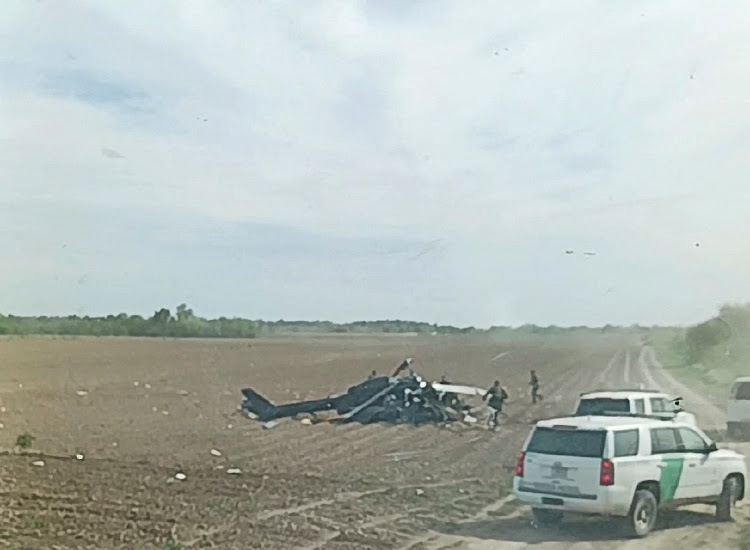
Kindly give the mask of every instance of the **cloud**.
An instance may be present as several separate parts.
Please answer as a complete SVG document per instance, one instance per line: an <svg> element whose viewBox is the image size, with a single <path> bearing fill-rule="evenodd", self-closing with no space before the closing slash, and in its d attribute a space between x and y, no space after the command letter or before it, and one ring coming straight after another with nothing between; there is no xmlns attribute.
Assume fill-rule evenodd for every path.
<svg viewBox="0 0 750 550"><path fill-rule="evenodd" d="M749 76L740 1L725 2L720 13L695 0L655 5L644 1L553 5L532 0L511 12L496 2L371 2L249 3L170 0L136 6L96 2L8 2L0 19L0 164L3 168L0 208L28 225L0 234L0 244L11 247L20 230L30 251L74 223L81 229L70 242L101 243L86 267L103 264L101 274L137 304L168 301L172 287L116 274L135 268L137 257L161 258L167 249L146 234L134 235L123 221L109 229L99 213L110 212L161 235L168 227L185 236L169 262L188 265L198 252L231 272L233 260L214 257L211 248L241 250L245 243L235 237L238 227L265 227L263 239L278 246L254 249L256 260L276 262L256 292L207 269L189 294L206 309L229 306L237 292L248 294L245 315L344 317L402 316L468 324L692 321L712 312L717 302L748 295L745 192ZM60 287L51 273L66 273L65 256L20 255L5 277L16 282L14 309L26 312L43 289ZM412 254L397 283L372 273L390 273L394 266L381 251L390 247L417 250L437 241L436 253ZM93 278L76 289L77 308L96 309L112 302L85 288ZM337 259L354 258L339 270L321 267L328 246ZM292 258L278 250L295 250L297 235L317 235ZM564 255L565 249L597 249L590 261ZM296 301L269 300L274 288L289 288ZM169 272L174 286L186 285L187 273ZM75 306L49 295L48 308ZM291 268L311 273L304 285ZM117 250L139 249L126 261ZM598 287L619 289L602 299ZM224 243L204 244L211 233ZM157 227L146 222L156 216L165 221Z"/></svg>

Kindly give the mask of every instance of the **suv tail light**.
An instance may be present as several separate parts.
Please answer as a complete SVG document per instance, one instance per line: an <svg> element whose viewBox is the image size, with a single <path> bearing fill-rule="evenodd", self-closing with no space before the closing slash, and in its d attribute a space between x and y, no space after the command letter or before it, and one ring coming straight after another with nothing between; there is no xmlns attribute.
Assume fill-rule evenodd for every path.
<svg viewBox="0 0 750 550"><path fill-rule="evenodd" d="M515 469L515 475L518 477L523 477L524 475L525 452L519 452L517 459L517 463Z"/></svg>
<svg viewBox="0 0 750 550"><path fill-rule="evenodd" d="M612 461L604 458L601 462L599 484L602 486L610 486L614 485L615 476L615 472L614 465Z"/></svg>

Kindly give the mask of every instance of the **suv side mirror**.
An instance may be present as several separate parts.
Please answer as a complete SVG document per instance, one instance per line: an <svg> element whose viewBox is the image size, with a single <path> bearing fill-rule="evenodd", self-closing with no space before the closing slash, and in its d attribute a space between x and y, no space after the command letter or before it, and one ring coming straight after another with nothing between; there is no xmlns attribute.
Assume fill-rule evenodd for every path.
<svg viewBox="0 0 750 550"><path fill-rule="evenodd" d="M712 441L706 450L707 453L711 453L717 451L718 449L716 442L714 442Z"/></svg>

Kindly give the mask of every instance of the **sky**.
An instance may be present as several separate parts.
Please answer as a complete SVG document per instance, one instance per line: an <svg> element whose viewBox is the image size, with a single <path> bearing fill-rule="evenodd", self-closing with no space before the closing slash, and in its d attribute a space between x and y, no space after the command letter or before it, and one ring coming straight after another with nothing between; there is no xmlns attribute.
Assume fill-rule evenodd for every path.
<svg viewBox="0 0 750 550"><path fill-rule="evenodd" d="M746 2L690 0L652 2L633 0L548 2L352 0L328 1L171 0L134 2L4 0L0 15L0 186L1 312L25 315L144 313L185 302L200 315L337 321L407 319L464 326L518 325L689 324L714 315L720 303L750 301L750 71Z"/></svg>

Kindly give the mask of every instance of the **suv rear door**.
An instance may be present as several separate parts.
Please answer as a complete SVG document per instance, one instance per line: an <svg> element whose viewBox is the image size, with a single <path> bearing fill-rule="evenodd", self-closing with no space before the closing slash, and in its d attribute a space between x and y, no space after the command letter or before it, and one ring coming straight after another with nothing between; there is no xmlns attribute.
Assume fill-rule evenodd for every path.
<svg viewBox="0 0 750 550"><path fill-rule="evenodd" d="M603 429L585 430L569 426L541 427L537 426L529 440L525 450L525 469L523 485L519 490L552 495L560 497L596 500L598 492L600 468L606 445L607 431Z"/></svg>

